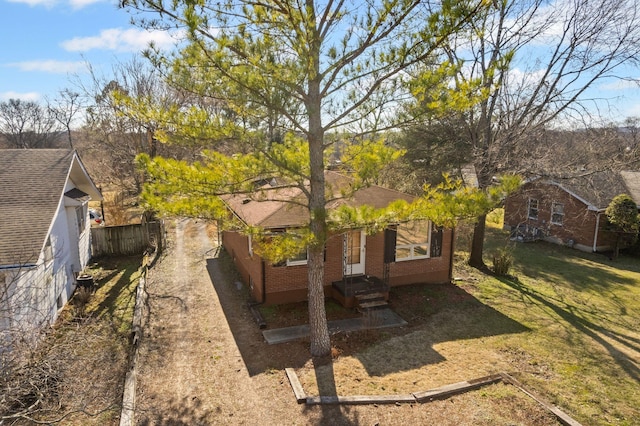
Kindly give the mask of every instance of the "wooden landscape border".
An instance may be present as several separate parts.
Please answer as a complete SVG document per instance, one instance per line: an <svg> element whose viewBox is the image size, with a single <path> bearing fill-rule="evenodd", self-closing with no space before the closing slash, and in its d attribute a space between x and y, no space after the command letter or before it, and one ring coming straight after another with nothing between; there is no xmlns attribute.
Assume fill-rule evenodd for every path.
<svg viewBox="0 0 640 426"><path fill-rule="evenodd" d="M425 403L441 399L445 399L457 394L463 393L496 383L501 382L512 385L531 398L557 418L564 426L583 426L556 406L547 402L539 396L528 390L510 374L503 372L479 378L447 385L429 390L409 394L368 396L364 395L348 396L307 396L293 368L286 368L285 372L292 387L296 400L299 404L316 405L356 405L379 404Z"/></svg>

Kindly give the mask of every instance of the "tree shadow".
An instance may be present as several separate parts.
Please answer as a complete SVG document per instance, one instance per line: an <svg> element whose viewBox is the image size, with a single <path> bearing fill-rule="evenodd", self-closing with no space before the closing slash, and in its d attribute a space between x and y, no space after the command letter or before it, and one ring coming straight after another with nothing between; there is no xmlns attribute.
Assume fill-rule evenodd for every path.
<svg viewBox="0 0 640 426"><path fill-rule="evenodd" d="M621 256L618 260L613 261L603 254L582 252L574 249L542 241L532 243L518 243L515 247L514 256L522 273L533 279L543 279L549 281L565 281L576 287L582 288L587 287L599 289L605 289L613 283L627 285L636 285L636 279L614 272L616 270L640 273L640 260L629 256Z"/></svg>
<svg viewBox="0 0 640 426"><path fill-rule="evenodd" d="M112 319L121 322L125 320L119 313L126 315L133 310L136 300L136 293L135 289L138 285L133 285L131 281L133 275L139 272L142 258L138 256L110 259L106 263L105 267L114 268L107 274L95 280L96 289L93 297L102 300L97 305L92 307L89 311L92 315L99 317L107 316ZM117 281L108 288L104 287L117 277Z"/></svg>
<svg viewBox="0 0 640 426"><path fill-rule="evenodd" d="M249 374L250 376L273 370L283 370L288 367L299 368L311 359L307 341L297 341L274 345L267 344L249 309L248 303L250 299L248 292L240 280L230 258L223 249L211 254L217 256L206 259L206 266L213 286L218 296L220 304Z"/></svg>
<svg viewBox="0 0 640 426"><path fill-rule="evenodd" d="M208 425L216 422L216 418L230 415L223 413L222 407L217 407L216 411L206 410L202 409L202 402L198 399L194 397L187 397L180 400L173 400L169 402L167 409L163 403L163 408L157 409L151 406L136 407L136 424L140 426L179 426ZM154 399L153 394L148 397Z"/></svg>
<svg viewBox="0 0 640 426"><path fill-rule="evenodd" d="M640 369L639 362L623 351L619 349L606 339L610 339L626 349L635 352L640 360L640 339L610 329L596 323L584 317L583 313L588 313L604 321L609 321L609 315L599 313L595 311L585 311L580 307L557 298L547 296L523 284L516 279L500 277L500 281L517 291L523 296L550 309L572 327L584 335L590 338L604 348L621 368L633 379L640 382Z"/></svg>
<svg viewBox="0 0 640 426"><path fill-rule="evenodd" d="M315 376L320 396L327 398L334 398L338 396L333 362L330 356L325 357L315 357L312 359ZM357 417L353 419L349 417L357 416L357 412L353 411L350 406L337 404L325 403L320 404L321 417L317 423L321 425L354 425L358 424ZM310 405L305 407L310 410Z"/></svg>
<svg viewBox="0 0 640 426"><path fill-rule="evenodd" d="M441 284L439 285L415 285L404 288L393 288L390 298L395 311L409 323L409 327L390 332L384 330L377 333L387 334L386 338L379 338L375 345L368 350L354 353L370 376L384 376L389 374L417 369L427 365L434 365L448 360L433 347L439 343L484 338L501 335L526 332L530 329L480 301L468 292L454 284Z"/></svg>

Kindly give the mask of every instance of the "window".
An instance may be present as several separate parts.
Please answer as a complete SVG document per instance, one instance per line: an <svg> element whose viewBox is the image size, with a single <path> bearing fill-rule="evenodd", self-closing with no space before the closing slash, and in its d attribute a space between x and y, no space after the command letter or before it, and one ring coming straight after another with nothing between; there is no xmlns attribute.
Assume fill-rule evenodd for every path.
<svg viewBox="0 0 640 426"><path fill-rule="evenodd" d="M396 240L395 260L399 261L426 258L430 257L430 237L431 223L428 221L417 221L409 223L398 225L397 229Z"/></svg>
<svg viewBox="0 0 640 426"><path fill-rule="evenodd" d="M531 219L538 220L539 208L538 200L536 199L530 198L528 201L528 218Z"/></svg>
<svg viewBox="0 0 640 426"><path fill-rule="evenodd" d="M564 204L555 202L552 203L552 208L551 223L559 225L563 225L564 211Z"/></svg>
<svg viewBox="0 0 640 426"><path fill-rule="evenodd" d="M78 228L78 234L82 234L84 232L86 224L86 219L87 213L86 204L76 207L76 212Z"/></svg>
<svg viewBox="0 0 640 426"><path fill-rule="evenodd" d="M308 254L306 249L299 254L295 257L287 259L286 264L288 266L305 265L307 264Z"/></svg>

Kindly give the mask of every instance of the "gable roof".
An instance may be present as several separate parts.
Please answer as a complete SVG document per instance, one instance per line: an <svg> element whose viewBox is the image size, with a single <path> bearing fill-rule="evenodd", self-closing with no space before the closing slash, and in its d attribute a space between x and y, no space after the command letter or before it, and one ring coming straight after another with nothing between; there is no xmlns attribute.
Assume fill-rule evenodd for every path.
<svg viewBox="0 0 640 426"><path fill-rule="evenodd" d="M620 194L625 193L631 196L636 203L640 205L640 172L628 171L600 171L577 177L562 179L547 180L546 182L558 186L586 204L589 209L597 211L605 210L613 198Z"/></svg>
<svg viewBox="0 0 640 426"><path fill-rule="evenodd" d="M36 262L48 236L52 223L70 179L77 189L68 191L74 197L82 197L81 192L97 201L102 199L99 191L91 180L75 151L64 149L2 149L0 153L0 266L13 266L29 264Z"/></svg>
<svg viewBox="0 0 640 426"><path fill-rule="evenodd" d="M271 229L304 226L309 223L309 215L307 207L305 206L306 200L300 188L263 185L257 192L264 193L264 200L260 200L258 195L251 198L243 194L238 194L227 197L225 201L228 205L242 221L251 226L258 226ZM393 201L400 199L413 202L414 197L408 194L374 185L359 189L349 198L339 198L340 189L345 189L353 184L353 179L339 173L331 171L325 171L325 178L327 187L332 188L334 199L327 204L328 209L336 208L341 205L356 207L366 205L376 208L383 208L387 206Z"/></svg>

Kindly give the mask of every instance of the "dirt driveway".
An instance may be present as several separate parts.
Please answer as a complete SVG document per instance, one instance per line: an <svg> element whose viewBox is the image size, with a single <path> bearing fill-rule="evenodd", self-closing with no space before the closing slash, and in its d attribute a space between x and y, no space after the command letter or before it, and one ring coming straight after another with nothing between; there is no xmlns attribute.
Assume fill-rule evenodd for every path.
<svg viewBox="0 0 640 426"><path fill-rule="evenodd" d="M244 291L239 290L231 275L219 264L215 230L203 223L190 220L178 220L173 227L169 226L168 248L157 264L150 269L147 282L149 312L140 349L136 412L136 423L141 425L180 424L190 425L227 424L304 424L308 421L300 416L302 407L297 404L283 371L269 365L268 353L264 358L258 348L265 346L260 332L247 309ZM237 339L242 339L243 345L256 348L242 356ZM298 343L294 351L304 355L304 346ZM229 304L225 313L224 303Z"/></svg>
<svg viewBox="0 0 640 426"><path fill-rule="evenodd" d="M284 370L287 366L314 374L324 395L336 394L336 387L331 363L316 369L309 357L308 342L294 342L268 346L247 307L247 293L236 280L228 258L217 250L215 228L192 220L180 220L168 226L168 248L156 264L150 269L147 282L148 308L144 334L141 340L135 417L137 425L210 425L221 424L244 425L356 425L436 424L441 425L552 424L556 422L534 421L527 411L515 416L513 408L505 418L496 414L496 407L484 398L467 394L448 400L422 404L347 406L307 406L297 404ZM514 406L521 404L516 400Z"/></svg>

